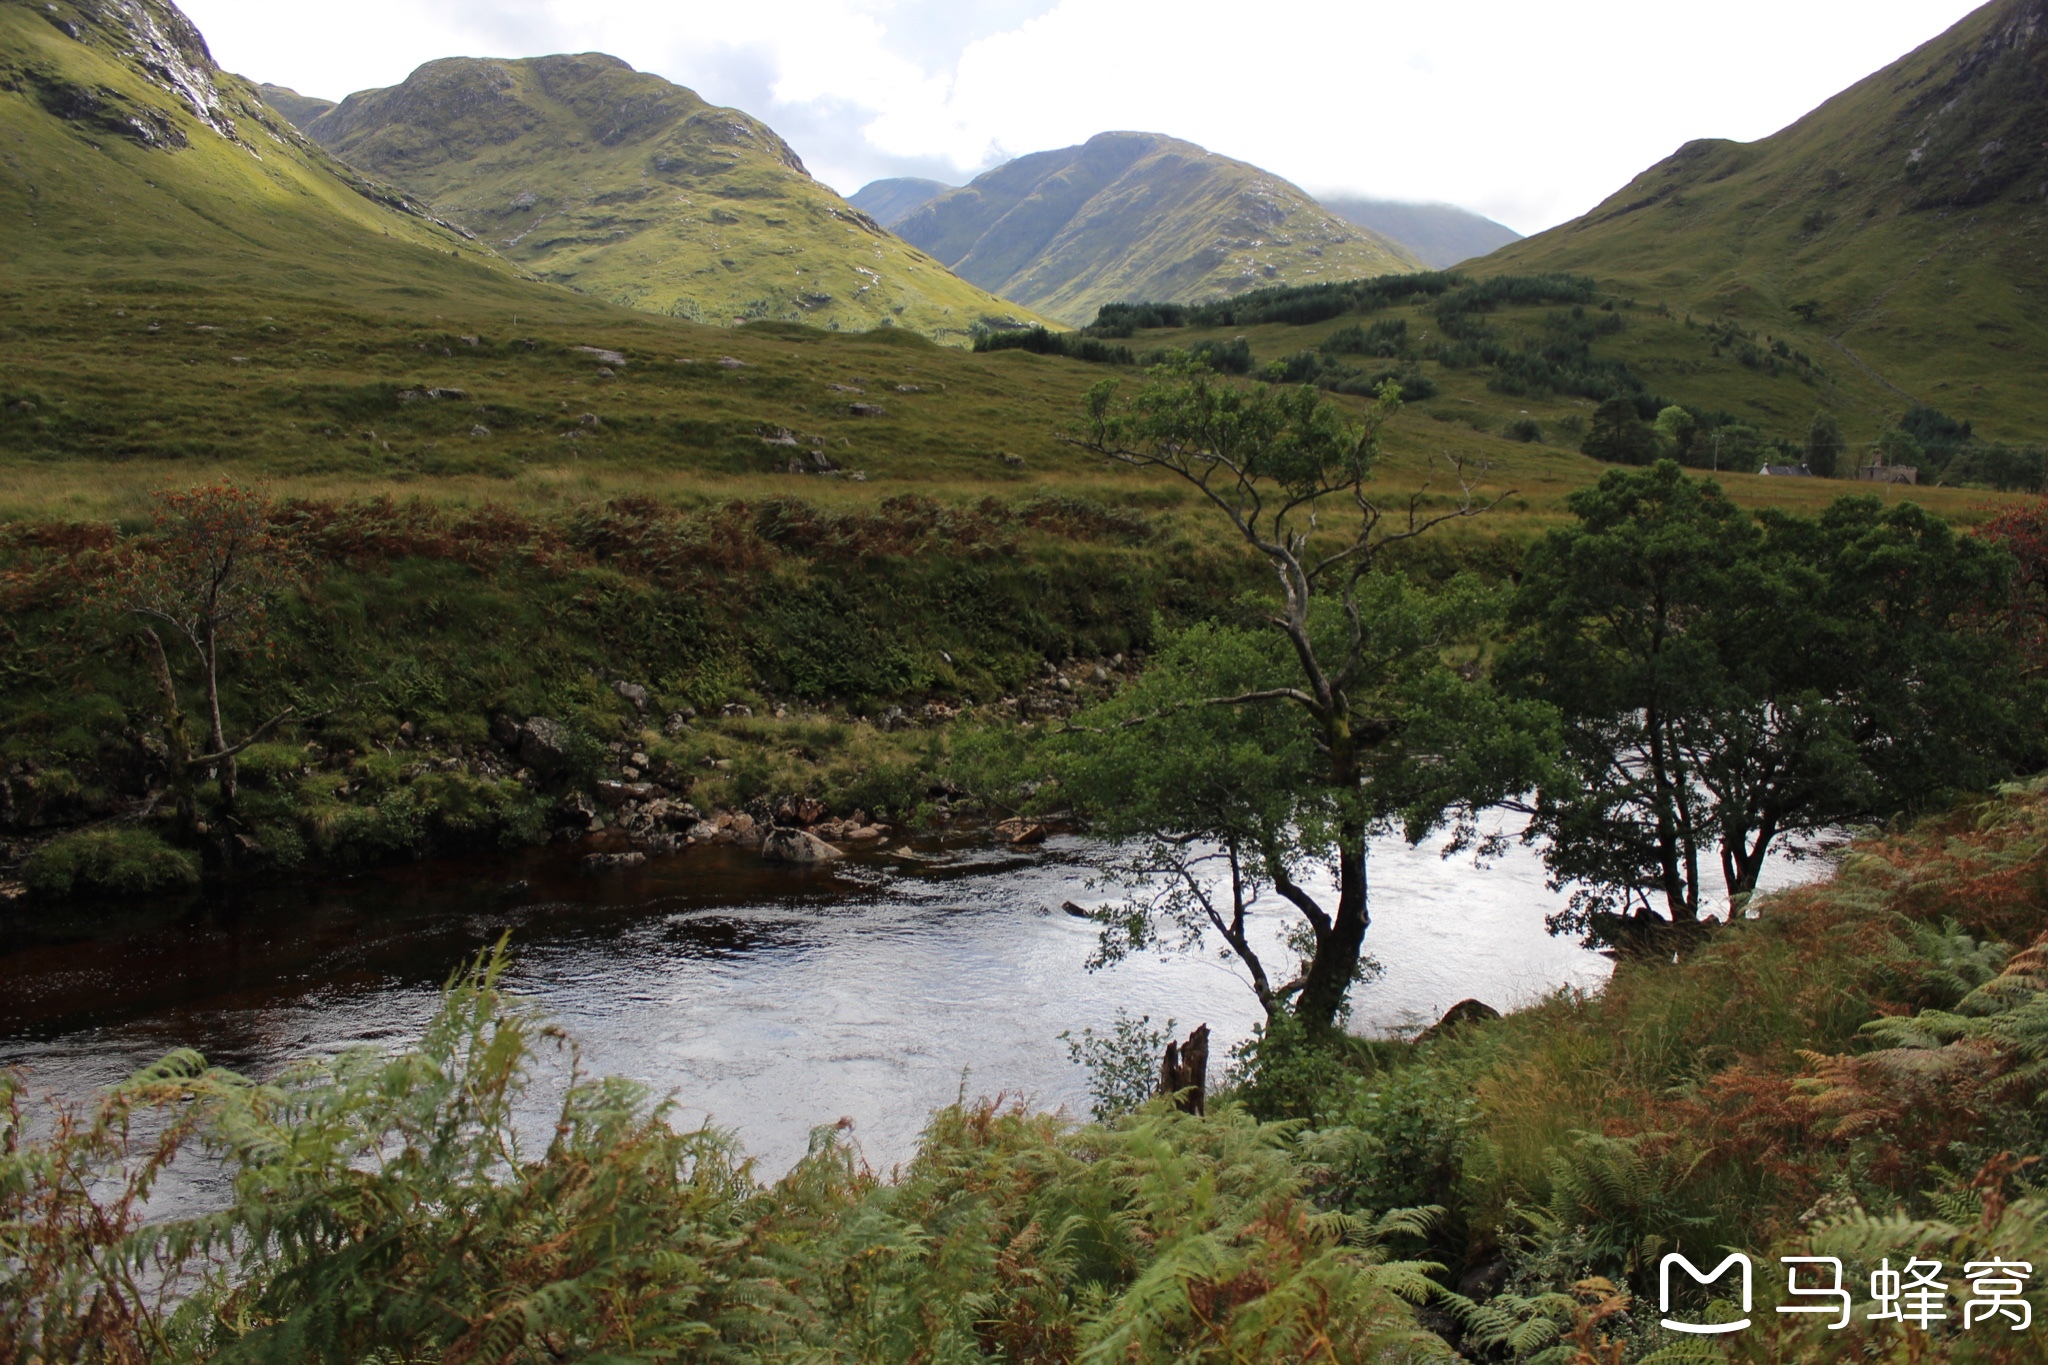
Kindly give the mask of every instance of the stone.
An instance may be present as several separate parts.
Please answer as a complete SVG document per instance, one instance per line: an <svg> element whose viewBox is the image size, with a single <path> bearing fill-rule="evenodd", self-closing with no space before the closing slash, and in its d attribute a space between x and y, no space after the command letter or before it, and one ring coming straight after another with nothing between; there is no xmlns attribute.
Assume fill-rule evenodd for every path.
<svg viewBox="0 0 2048 1365"><path fill-rule="evenodd" d="M458 388L431 388L426 391L428 397L436 400L457 401L467 401L470 396L468 391Z"/></svg>
<svg viewBox="0 0 2048 1365"><path fill-rule="evenodd" d="M765 861L796 865L819 865L844 858L840 851L816 836L805 831L792 829L777 829L770 832L762 842L761 853Z"/></svg>
<svg viewBox="0 0 2048 1365"><path fill-rule="evenodd" d="M501 746L509 749L516 748L520 742L521 730L520 724L509 715L499 712L493 714L490 720L490 733L493 740Z"/></svg>
<svg viewBox="0 0 2048 1365"><path fill-rule="evenodd" d="M1020 469L1024 466L1025 462L1021 456L1004 451L1000 458L1002 464L1009 468Z"/></svg>
<svg viewBox="0 0 2048 1365"><path fill-rule="evenodd" d="M1049 836L1049 830L1043 825L1034 823L1023 828L1010 838L1011 847L1034 847L1043 844Z"/></svg>
<svg viewBox="0 0 2048 1365"><path fill-rule="evenodd" d="M650 708L652 700L650 692L645 686L621 680L613 682L614 693L633 706L639 714L645 715Z"/></svg>
<svg viewBox="0 0 2048 1365"><path fill-rule="evenodd" d="M895 386L895 392L906 394L913 394L922 393L923 390L921 386L910 384L899 384Z"/></svg>
<svg viewBox="0 0 2048 1365"><path fill-rule="evenodd" d="M1418 1042L1428 1041L1442 1036L1460 1025L1501 1018L1499 1011L1476 999L1465 999L1452 1006L1436 1024L1425 1030L1416 1038Z"/></svg>
<svg viewBox="0 0 2048 1365"><path fill-rule="evenodd" d="M604 379L615 378L615 371L608 367L600 366L596 372L598 377Z"/></svg>
<svg viewBox="0 0 2048 1365"><path fill-rule="evenodd" d="M604 348L589 346L577 346L570 349L591 356L606 366L624 367L627 363L626 357L620 352Z"/></svg>
<svg viewBox="0 0 2048 1365"><path fill-rule="evenodd" d="M487 427L481 424L477 424L472 427L470 434L472 438L481 439L488 439L492 434L491 430Z"/></svg>
<svg viewBox="0 0 2048 1365"><path fill-rule="evenodd" d="M716 362L721 368L732 369L745 368L747 363L729 356L723 356Z"/></svg>
<svg viewBox="0 0 2048 1365"><path fill-rule="evenodd" d="M722 713L725 718L751 718L754 714L753 709L748 705L740 703L729 703L723 707Z"/></svg>
<svg viewBox="0 0 2048 1365"><path fill-rule="evenodd" d="M676 737L688 731L689 727L687 718L679 712L669 714L664 724L664 734L670 737Z"/></svg>
<svg viewBox="0 0 2048 1365"><path fill-rule="evenodd" d="M701 821L688 827L685 834L692 843L708 843L716 840L722 831L714 824Z"/></svg>
<svg viewBox="0 0 2048 1365"><path fill-rule="evenodd" d="M888 416L886 408L878 404L858 403L851 403L848 408L850 415L857 417L871 417L880 418Z"/></svg>
<svg viewBox="0 0 2048 1365"><path fill-rule="evenodd" d="M647 854L638 850L618 853L603 853L588 855L581 861L584 868L591 871L617 870L642 866L647 862Z"/></svg>
<svg viewBox="0 0 2048 1365"><path fill-rule="evenodd" d="M480 336L469 335L458 338L465 344L472 347L480 346L481 342Z"/></svg>
<svg viewBox="0 0 2048 1365"><path fill-rule="evenodd" d="M557 816L564 827L588 828L598 821L597 811L586 794L578 792L565 797L558 805Z"/></svg>
<svg viewBox="0 0 2048 1365"><path fill-rule="evenodd" d="M561 723L544 717L532 717L519 729L518 750L521 761L541 771L558 771L567 762L570 733Z"/></svg>
<svg viewBox="0 0 2048 1365"><path fill-rule="evenodd" d="M880 717L877 723L879 728L886 732L891 732L908 724L908 718L902 707L891 707Z"/></svg>
<svg viewBox="0 0 2048 1365"><path fill-rule="evenodd" d="M653 800L660 793L653 784L642 782L624 782L605 780L597 783L596 794L598 799L606 805L616 809L630 802Z"/></svg>
<svg viewBox="0 0 2048 1365"><path fill-rule="evenodd" d="M824 819L828 812L824 803L813 798L801 798L793 802L793 813L797 823L806 826L813 825Z"/></svg>

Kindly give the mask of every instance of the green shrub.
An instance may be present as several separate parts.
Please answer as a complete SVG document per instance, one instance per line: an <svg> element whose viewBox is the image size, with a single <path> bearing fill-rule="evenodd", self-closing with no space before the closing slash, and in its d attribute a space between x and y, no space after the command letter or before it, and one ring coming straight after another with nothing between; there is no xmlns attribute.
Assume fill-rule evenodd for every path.
<svg viewBox="0 0 2048 1365"><path fill-rule="evenodd" d="M154 894L192 889L199 884L200 870L196 855L167 846L152 830L132 829L90 829L60 836L32 853L23 867L23 881L36 896L52 899L75 897Z"/></svg>
<svg viewBox="0 0 2048 1365"><path fill-rule="evenodd" d="M1535 418L1523 417L1509 422L1503 430L1503 436L1507 439L1524 443L1543 443L1543 431L1540 423Z"/></svg>

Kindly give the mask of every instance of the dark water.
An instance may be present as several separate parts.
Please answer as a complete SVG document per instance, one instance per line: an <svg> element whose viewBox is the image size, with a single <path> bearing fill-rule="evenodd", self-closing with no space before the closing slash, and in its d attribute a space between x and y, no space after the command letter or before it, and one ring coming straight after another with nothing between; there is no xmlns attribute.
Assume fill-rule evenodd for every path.
<svg viewBox="0 0 2048 1365"><path fill-rule="evenodd" d="M729 1126L772 1174L801 1154L811 1127L848 1117L869 1158L882 1166L908 1155L928 1111L958 1096L1004 1093L1085 1114L1087 1077L1069 1061L1059 1032L1109 1024L1118 1009L1212 1027L1223 1049L1248 1036L1258 1008L1235 965L1213 955L1149 958L1088 974L1095 927L1058 911L1064 899L1091 900L1087 884L1105 850L1068 837L1028 856L968 845L921 845L930 862L875 855L811 872L770 867L742 849L698 849L636 869L593 876L552 850L451 860L207 901L0 923L0 1064L26 1068L34 1091L79 1099L176 1047L197 1047L214 1062L262 1077L296 1056L407 1041L433 1008L441 982L469 956L509 931L517 960L511 984L547 1008L583 1045L587 1067L643 1080L680 1098L685 1118ZM1372 854L1374 924L1367 945L1385 972L1354 995L1354 1026L1369 1033L1422 1026L1468 995L1504 1008L1605 978L1606 960L1546 935L1542 917L1559 903L1526 850L1484 870L1386 840ZM1271 942L1284 922L1276 907L1264 921Z"/></svg>

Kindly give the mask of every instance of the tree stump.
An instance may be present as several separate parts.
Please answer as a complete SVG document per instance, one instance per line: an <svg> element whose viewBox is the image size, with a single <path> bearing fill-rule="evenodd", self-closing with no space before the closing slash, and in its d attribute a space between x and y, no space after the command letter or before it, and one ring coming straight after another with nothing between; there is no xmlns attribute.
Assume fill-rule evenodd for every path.
<svg viewBox="0 0 2048 1365"><path fill-rule="evenodd" d="M1161 1069L1160 1093L1172 1098L1177 1110L1198 1116L1205 1114L1209 1031L1207 1024L1193 1030L1185 1043L1168 1042Z"/></svg>

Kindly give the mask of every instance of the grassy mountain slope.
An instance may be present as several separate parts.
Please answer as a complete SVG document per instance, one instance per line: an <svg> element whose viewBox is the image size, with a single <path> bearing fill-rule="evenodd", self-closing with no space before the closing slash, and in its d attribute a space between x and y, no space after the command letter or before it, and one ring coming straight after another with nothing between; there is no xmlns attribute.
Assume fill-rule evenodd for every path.
<svg viewBox="0 0 2048 1365"><path fill-rule="evenodd" d="M395 88L359 92L308 125L307 132L347 162L404 187L544 278L622 305L718 325L770 318L847 331L893 324L944 339L965 340L978 324L1034 321L905 244L809 176L795 153L768 128L740 112L710 105L694 93L600 53L513 61L455 58L428 63Z"/></svg>
<svg viewBox="0 0 2048 1365"><path fill-rule="evenodd" d="M1507 248L1473 268L1482 273L1583 271L1647 303L1656 299L1709 325L1764 333L1812 356L1829 375L1816 400L1867 434L1915 401L1975 422L1978 433L2015 441L2048 439L2048 387L2040 383L2040 359L2048 347L2048 28L2048 0L1998 0L1773 136L1751 144L1709 140L1690 143L1580 219ZM1675 334L1638 338L1631 362L1674 397L1734 407L1756 386Z"/></svg>
<svg viewBox="0 0 2048 1365"><path fill-rule="evenodd" d="M1439 203L1414 203L1363 198L1325 196L1322 205L1346 221L1368 229L1400 244L1433 269L1444 269L1487 254L1521 239L1521 235L1504 225L1457 206Z"/></svg>
<svg viewBox="0 0 2048 1365"><path fill-rule="evenodd" d="M383 305L461 295L479 300L534 293L514 269L399 194L341 165L276 115L247 83L216 68L200 35L174 7L159 0L67 0L46 5L10 0L0 6L0 260L14 312L21 292L45 281L107 283L165 291L201 282L230 284L239 289L274 287Z"/></svg>
<svg viewBox="0 0 2048 1365"><path fill-rule="evenodd" d="M335 107L336 101L302 95L291 88L263 82L257 89L267 104L302 130L312 122Z"/></svg>
<svg viewBox="0 0 2048 1365"><path fill-rule="evenodd" d="M893 227L925 204L956 187L934 180L915 178L891 178L871 182L849 197L849 202L887 227Z"/></svg>
<svg viewBox="0 0 2048 1365"><path fill-rule="evenodd" d="M1223 296L1266 285L1343 279L1415 269L1419 264L1406 250L1365 229L1343 223L1290 183L1259 169L1156 134L1118 132L1099 135L1084 145L1025 156L986 173L967 186L937 198L897 224L898 233L982 286L1067 321L1086 324L1103 303L1137 300L1184 302Z"/></svg>

